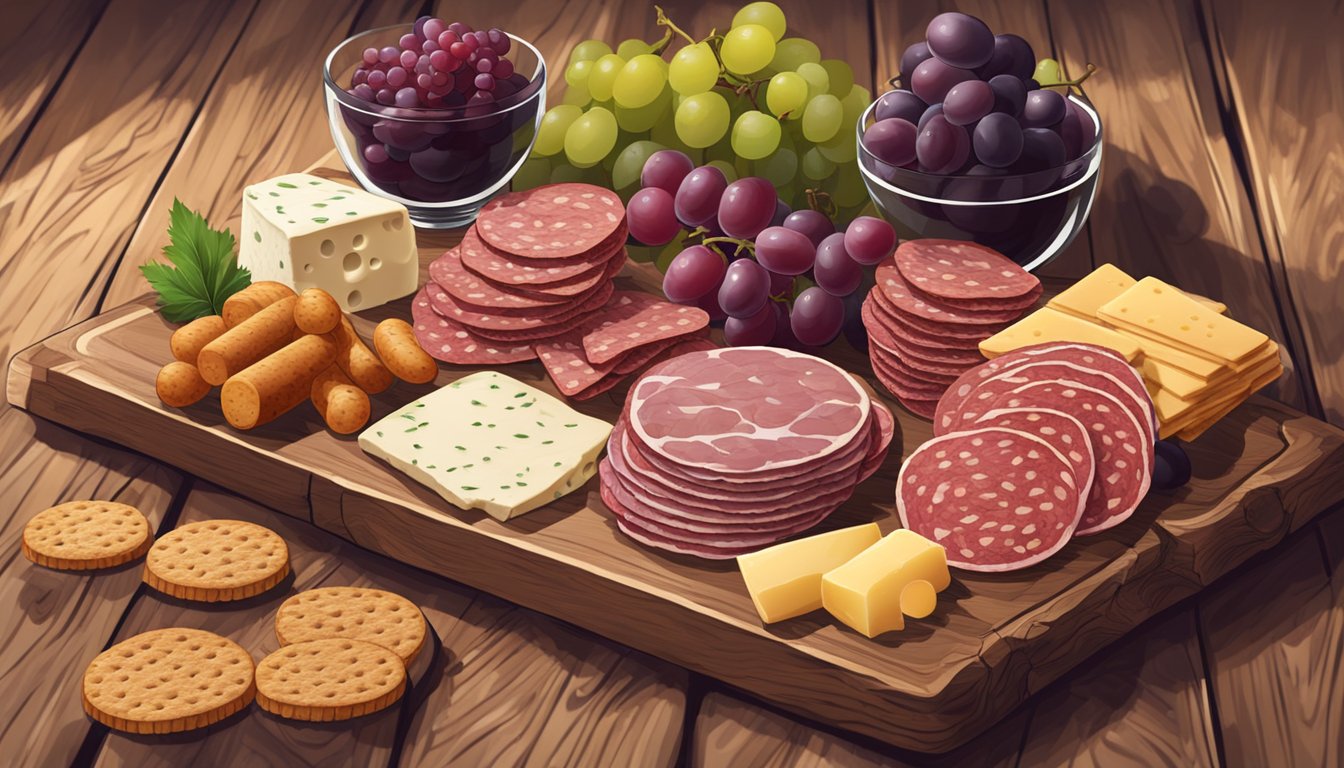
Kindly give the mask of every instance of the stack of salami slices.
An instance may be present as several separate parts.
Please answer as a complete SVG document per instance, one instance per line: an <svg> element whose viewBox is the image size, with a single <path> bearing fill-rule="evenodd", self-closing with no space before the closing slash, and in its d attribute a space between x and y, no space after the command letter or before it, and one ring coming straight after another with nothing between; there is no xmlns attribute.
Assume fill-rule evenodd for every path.
<svg viewBox="0 0 1344 768"><path fill-rule="evenodd" d="M905 526L946 547L949 565L971 570L1002 571L1023 568L1047 559L1075 536L1095 534L1130 518L1151 485L1157 424L1155 409L1140 374L1113 350L1080 343L1052 343L1025 347L968 370L942 395L934 419L935 438L917 449L902 466L897 487L897 509Z"/></svg>
<svg viewBox="0 0 1344 768"><path fill-rule="evenodd" d="M601 496L624 533L647 546L712 559L723 559L759 549L817 525L850 497L855 486L879 468L894 434L893 415L842 369L810 355L772 347L736 347L686 353L650 369L632 388L610 438L605 459L600 463Z"/></svg>
<svg viewBox="0 0 1344 768"><path fill-rule="evenodd" d="M501 196L485 206L459 246L438 257L429 267L430 280L414 298L412 309L417 337L424 349L439 360L460 365L495 365L540 359L564 396L586 399L600 394L679 344L694 343L681 351L712 346L705 338L709 316L701 309L673 304L643 293L615 290L613 279L625 263L626 227L622 202L612 191L591 185L564 183Z"/></svg>
<svg viewBox="0 0 1344 768"><path fill-rule="evenodd" d="M926 239L903 242L892 257L876 267L876 283L862 306L862 319L869 335L871 364L878 379L911 412L930 419L941 395L958 376L983 361L977 345L1023 316L1038 300L1043 290L1038 279L998 252L972 242Z"/></svg>

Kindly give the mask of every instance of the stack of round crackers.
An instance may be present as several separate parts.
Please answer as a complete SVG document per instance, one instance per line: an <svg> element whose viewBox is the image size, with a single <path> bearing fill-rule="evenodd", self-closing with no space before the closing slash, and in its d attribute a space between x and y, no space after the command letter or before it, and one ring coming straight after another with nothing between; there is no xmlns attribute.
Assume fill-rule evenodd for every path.
<svg viewBox="0 0 1344 768"><path fill-rule="evenodd" d="M1043 291L1038 279L998 252L972 242L928 239L903 242L893 256L876 267L876 284L863 303L862 318L869 335L871 364L878 379L910 412L931 419L942 394L963 373L984 361L978 344L1022 317L1033 307Z"/></svg>

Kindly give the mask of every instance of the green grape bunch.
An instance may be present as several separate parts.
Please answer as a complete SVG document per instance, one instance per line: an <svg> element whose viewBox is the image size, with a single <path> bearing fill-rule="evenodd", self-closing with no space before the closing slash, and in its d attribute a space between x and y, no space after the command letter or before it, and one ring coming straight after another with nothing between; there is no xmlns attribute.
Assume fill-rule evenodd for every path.
<svg viewBox="0 0 1344 768"><path fill-rule="evenodd" d="M850 221L870 203L857 167L854 126L872 99L867 88L855 84L853 69L841 59L824 59L816 43L789 34L785 14L774 2L752 2L738 9L725 33L712 28L704 37L693 36L653 5L663 36L655 42L627 38L615 47L597 38L583 41L569 51L563 100L544 114L531 154L513 181L516 190L559 181L582 181L609 186L627 200L638 191L640 170L650 155L665 148L681 151L697 165L717 166L729 180L755 176L771 181L785 205L801 210L825 199L838 223Z"/></svg>

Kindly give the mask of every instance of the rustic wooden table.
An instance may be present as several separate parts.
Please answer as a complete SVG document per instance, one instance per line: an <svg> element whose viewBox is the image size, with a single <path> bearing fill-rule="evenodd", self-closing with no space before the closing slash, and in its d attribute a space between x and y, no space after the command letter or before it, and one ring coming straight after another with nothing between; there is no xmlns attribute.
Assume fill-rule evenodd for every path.
<svg viewBox="0 0 1344 768"><path fill-rule="evenodd" d="M937 759L898 751L790 716L720 684L481 593L377 556L149 460L0 405L0 492L4 513L0 591L10 608L0 619L0 751L12 764L254 765L756 764L1141 765L1336 765L1344 763L1344 511L1329 512L1196 598L1171 608L1050 687L963 748ZM331 148L315 74L326 51L353 31L409 19L425 11L509 28L554 57L582 38L655 37L652 8L643 3L522 1L497 5L489 19L467 2L10 0L0 35L0 357L144 292L137 266L157 254L174 196L236 229L242 184L310 165ZM1227 302L1236 316L1272 334L1292 356L1293 368L1270 394L1308 413L1344 425L1344 333L1339 326L1344 146L1344 7L1321 0L1272 4L1248 0L1010 3L964 0L955 6L1037 42L1074 70L1090 60L1103 68L1087 88L1103 117L1108 140L1102 187L1087 232L1049 271L1072 278L1107 260L1136 273L1155 274ZM416 675L415 693L392 712L345 727L295 727L255 711L205 734L143 740L112 733L84 718L73 690L87 660L112 642L150 627L185 621L229 635L258 656L275 644L264 624L279 597L207 610L146 592L133 565L95 579L32 568L17 551L22 523L42 508L73 497L115 498L144 508L161 533L194 519L225 516L264 521L291 542L294 587L366 583L404 593L422 605L435 633L434 653ZM870 86L893 73L900 53L944 3L901 0L780 1L796 29L855 65L859 81ZM738 3L663 2L670 15L697 28L723 24Z"/></svg>

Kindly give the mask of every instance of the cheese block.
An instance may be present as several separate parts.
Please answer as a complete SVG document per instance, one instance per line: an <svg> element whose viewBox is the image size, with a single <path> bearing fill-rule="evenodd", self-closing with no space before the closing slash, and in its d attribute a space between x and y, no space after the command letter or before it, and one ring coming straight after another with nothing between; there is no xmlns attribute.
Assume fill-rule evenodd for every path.
<svg viewBox="0 0 1344 768"><path fill-rule="evenodd" d="M983 355L990 359L1022 347L1049 342L1081 342L1104 347L1117 351L1132 363L1140 354L1140 345L1133 340L1097 324L1051 308L1047 306L1040 309L981 342L979 348Z"/></svg>
<svg viewBox="0 0 1344 768"><path fill-rule="evenodd" d="M904 615L922 619L932 613L937 593L951 584L944 548L911 531L902 529L893 532L840 566L822 576L822 601L826 610L843 623L870 639L885 632L904 628Z"/></svg>
<svg viewBox="0 0 1344 768"><path fill-rule="evenodd" d="M1089 320L1097 318L1097 310L1103 305L1114 299L1138 281L1111 263L1102 265L1048 302L1046 306ZM1200 303L1210 310L1220 314L1227 310L1224 304L1195 294L1185 293L1192 299Z"/></svg>
<svg viewBox="0 0 1344 768"><path fill-rule="evenodd" d="M307 288L321 288L333 296L345 312L369 309L415 292L418 287L418 257L414 233L405 206L350 186L306 174L290 174L246 187L244 194L238 263L251 271L253 281L271 280L282 283L299 292Z"/></svg>
<svg viewBox="0 0 1344 768"><path fill-rule="evenodd" d="M738 565L750 596L763 622L771 623L802 615L823 607L821 586L823 574L843 564L882 538L879 528L874 522L863 525L849 527L775 545L737 558Z"/></svg>
<svg viewBox="0 0 1344 768"><path fill-rule="evenodd" d="M403 407L366 429L357 440L364 451L385 461L462 509L480 509L502 522L549 503L584 485L595 472L597 459L611 431L611 424L581 414L552 396L498 372L484 371L464 377Z"/></svg>
<svg viewBox="0 0 1344 768"><path fill-rule="evenodd" d="M1268 343L1268 337L1263 333L1210 310L1157 278L1146 277L1098 309L1098 316L1108 323L1126 329L1146 338L1153 338L1194 355L1218 362L1239 362L1261 350Z"/></svg>

